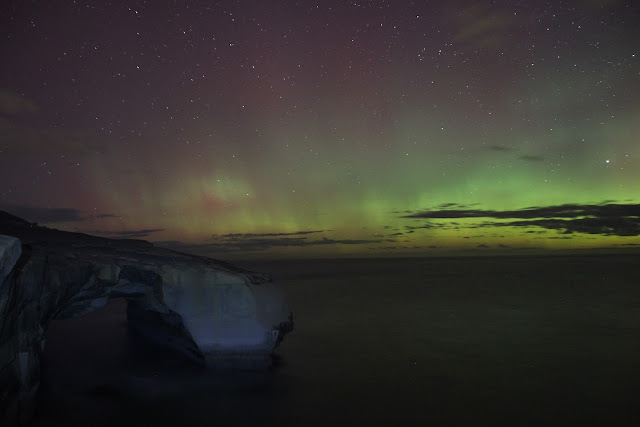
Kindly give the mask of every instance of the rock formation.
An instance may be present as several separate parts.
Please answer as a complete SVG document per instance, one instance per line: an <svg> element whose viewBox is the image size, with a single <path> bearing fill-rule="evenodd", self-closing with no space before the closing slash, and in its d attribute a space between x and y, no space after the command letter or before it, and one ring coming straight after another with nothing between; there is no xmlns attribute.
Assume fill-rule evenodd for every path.
<svg viewBox="0 0 640 427"><path fill-rule="evenodd" d="M130 326L146 337L181 351L190 358L204 365L228 364L230 360L246 363L264 363L285 334L293 328L292 317L281 290L275 286L267 275L247 271L213 259L176 252L156 247L146 241L109 239L41 227L0 211L0 425L9 425L26 422L30 419L39 383L40 355L44 347L44 334L50 321L81 316L105 306L110 298L125 297L128 301L127 315Z"/></svg>

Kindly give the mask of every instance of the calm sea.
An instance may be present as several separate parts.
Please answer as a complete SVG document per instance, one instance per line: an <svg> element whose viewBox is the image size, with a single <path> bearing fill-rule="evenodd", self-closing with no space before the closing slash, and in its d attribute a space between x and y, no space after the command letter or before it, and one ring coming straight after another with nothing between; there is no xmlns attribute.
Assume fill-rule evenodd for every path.
<svg viewBox="0 0 640 427"><path fill-rule="evenodd" d="M138 344L127 333L125 300L114 300L105 309L75 320L54 321L48 330L43 365L41 403L33 425L147 425L152 426L223 425L307 426L312 425L537 425L618 425L640 423L637 401L640 396L640 277L638 257L608 256L592 257L563 257L277 261L246 262L239 265L268 273L284 288L295 317L295 330L281 343L273 370L253 372L212 372L195 369L171 354Z"/></svg>

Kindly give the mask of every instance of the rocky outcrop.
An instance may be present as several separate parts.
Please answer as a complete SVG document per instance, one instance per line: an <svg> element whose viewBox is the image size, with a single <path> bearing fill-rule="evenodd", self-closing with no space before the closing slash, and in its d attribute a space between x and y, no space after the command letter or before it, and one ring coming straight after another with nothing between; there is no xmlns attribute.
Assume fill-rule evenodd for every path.
<svg viewBox="0 0 640 427"><path fill-rule="evenodd" d="M1 285L10 273L17 262L22 252L22 246L20 240L14 237L0 235L0 283Z"/></svg>
<svg viewBox="0 0 640 427"><path fill-rule="evenodd" d="M33 411L33 403L39 384L40 354L44 347L44 333L50 320L78 317L105 306L110 298L125 297L128 301L128 320L133 329L143 336L180 351L193 360L204 365L227 364L234 361L264 363L285 334L293 328L292 318L282 293L267 275L247 271L216 260L158 248L145 241L109 239L40 227L0 211L0 424L9 425L28 420Z"/></svg>

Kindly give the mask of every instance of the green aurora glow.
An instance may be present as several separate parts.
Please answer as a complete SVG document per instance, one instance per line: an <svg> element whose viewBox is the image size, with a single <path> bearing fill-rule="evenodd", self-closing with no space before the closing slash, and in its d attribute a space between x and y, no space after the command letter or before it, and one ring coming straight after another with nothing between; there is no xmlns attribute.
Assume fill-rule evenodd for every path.
<svg viewBox="0 0 640 427"><path fill-rule="evenodd" d="M230 3L209 12L215 31L193 19L193 37L157 51L162 60L149 59L164 32L124 20L121 45L111 52L107 43L97 43L104 52L78 56L82 48L53 31L49 44L19 32L28 16L45 26L47 11L35 5L14 11L13 37L2 43L2 56L15 55L11 65L0 76L1 97L0 208L29 214L50 226L112 236L137 236L181 249L225 257L272 256L411 255L480 252L490 249L506 252L524 248L559 249L640 246L638 206L640 199L640 65L637 47L640 26L637 2L614 1L535 12L533 6L460 1L456 10L412 10L405 1L391 9L372 7L364 14L345 6L308 18L302 10L265 12L255 1L242 6ZM506 218L464 217L469 210L510 211L564 205L626 205L621 218L633 227L602 227L598 220L592 229L496 224ZM47 221L46 208L76 210L83 221ZM451 209L453 205L458 218L406 218L411 213ZM46 67L48 86L15 74L17 69L36 70ZM56 59L64 49L86 66L59 65ZM148 25L164 18L158 8L141 12ZM134 44L136 24L142 26L143 42ZM101 75L103 55L116 55ZM270 30L257 36L256 24L267 22ZM135 60L116 56L127 45ZM99 26L84 30L87 39L95 39ZM53 55L36 56L47 46L57 46ZM282 37L291 28L297 31L293 42ZM239 19L235 27L227 21L231 13ZM162 31L172 35L178 23ZM183 42L195 47L181 51ZM422 21L432 13L440 18ZM29 57L15 52L35 52Z"/></svg>

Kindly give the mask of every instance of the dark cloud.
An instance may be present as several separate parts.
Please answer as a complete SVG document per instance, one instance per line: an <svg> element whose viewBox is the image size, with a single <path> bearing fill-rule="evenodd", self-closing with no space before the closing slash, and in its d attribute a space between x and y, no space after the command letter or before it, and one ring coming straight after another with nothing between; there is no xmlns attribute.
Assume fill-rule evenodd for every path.
<svg viewBox="0 0 640 427"><path fill-rule="evenodd" d="M277 237L271 238L239 237L233 234L226 238L219 236L219 240L198 244L190 244L173 241L163 242L153 242L157 245L164 246L176 250L202 254L228 252L253 251L261 251L277 247L301 247L331 245L353 245L377 243L381 243L389 240L375 239L334 239L326 238L318 239L310 239L306 237ZM264 233L278 235L279 233ZM239 236L250 236L248 235L240 234ZM289 233L280 233L284 235Z"/></svg>
<svg viewBox="0 0 640 427"><path fill-rule="evenodd" d="M519 159L532 162L538 162L543 161L546 159L545 158L540 156L534 155L521 155L519 158Z"/></svg>
<svg viewBox="0 0 640 427"><path fill-rule="evenodd" d="M640 217L640 204L628 204L606 203L604 204L569 204L540 207L534 206L516 210L506 210L502 211L473 209L443 210L435 210L419 212L404 216L404 218L436 218L440 219L455 218L490 218L503 219L520 218L524 219L535 218L585 217L586 216L609 217Z"/></svg>
<svg viewBox="0 0 640 427"><path fill-rule="evenodd" d="M98 213L89 214L80 210L73 208L46 208L23 205L8 204L6 205L0 205L0 210L4 210L12 214L28 221L46 224L48 223L71 222L80 222L101 219L118 217L118 215L107 213L102 214Z"/></svg>
<svg viewBox="0 0 640 427"><path fill-rule="evenodd" d="M157 229L150 229L132 230L110 231L96 231L95 234L100 235L106 237L118 239L139 239L147 237L153 233L163 231L166 229L159 228Z"/></svg>
<svg viewBox="0 0 640 427"><path fill-rule="evenodd" d="M547 219L523 221L517 221L501 223L493 223L494 226L529 227L540 227L553 230L558 230L568 234L577 233L602 235L611 236L636 236L640 235L640 218L636 217L619 217L615 218L609 217L601 218L597 218L555 219Z"/></svg>
<svg viewBox="0 0 640 427"><path fill-rule="evenodd" d="M94 215L93 218L96 219L113 218L118 217L117 215L113 214L96 214L98 215Z"/></svg>
<svg viewBox="0 0 640 427"><path fill-rule="evenodd" d="M480 205L478 203L470 204L464 204L449 202L450 203L445 203L437 206L437 208L442 209L449 208L468 209L474 206ZM406 211L404 212L411 213L410 211Z"/></svg>
<svg viewBox="0 0 640 427"><path fill-rule="evenodd" d="M404 216L404 218L421 219L488 218L504 220L517 219L516 221L498 222L485 222L469 226L469 228L496 227L535 227L561 231L567 234L577 233L613 236L640 236L640 204L629 204L603 203L601 204L570 204L541 207L528 207L523 209L498 211L494 210L462 209L439 209L414 213ZM421 226L408 228L434 228L432 223Z"/></svg>
<svg viewBox="0 0 640 427"><path fill-rule="evenodd" d="M296 236L303 235L307 235L311 234L322 233L331 230L314 230L310 231L302 231L283 233L233 233L221 235L212 235L210 240L227 239L252 239L268 237Z"/></svg>
<svg viewBox="0 0 640 427"><path fill-rule="evenodd" d="M409 232L414 232L414 230L421 229L426 229L441 228L443 227L439 224L434 224L429 223L419 226L405 226L405 229L409 230Z"/></svg>
<svg viewBox="0 0 640 427"><path fill-rule="evenodd" d="M44 208L15 205L7 205L5 206L0 206L0 209L31 222L44 223L69 222L80 222L85 220L85 219L81 211L73 208Z"/></svg>

